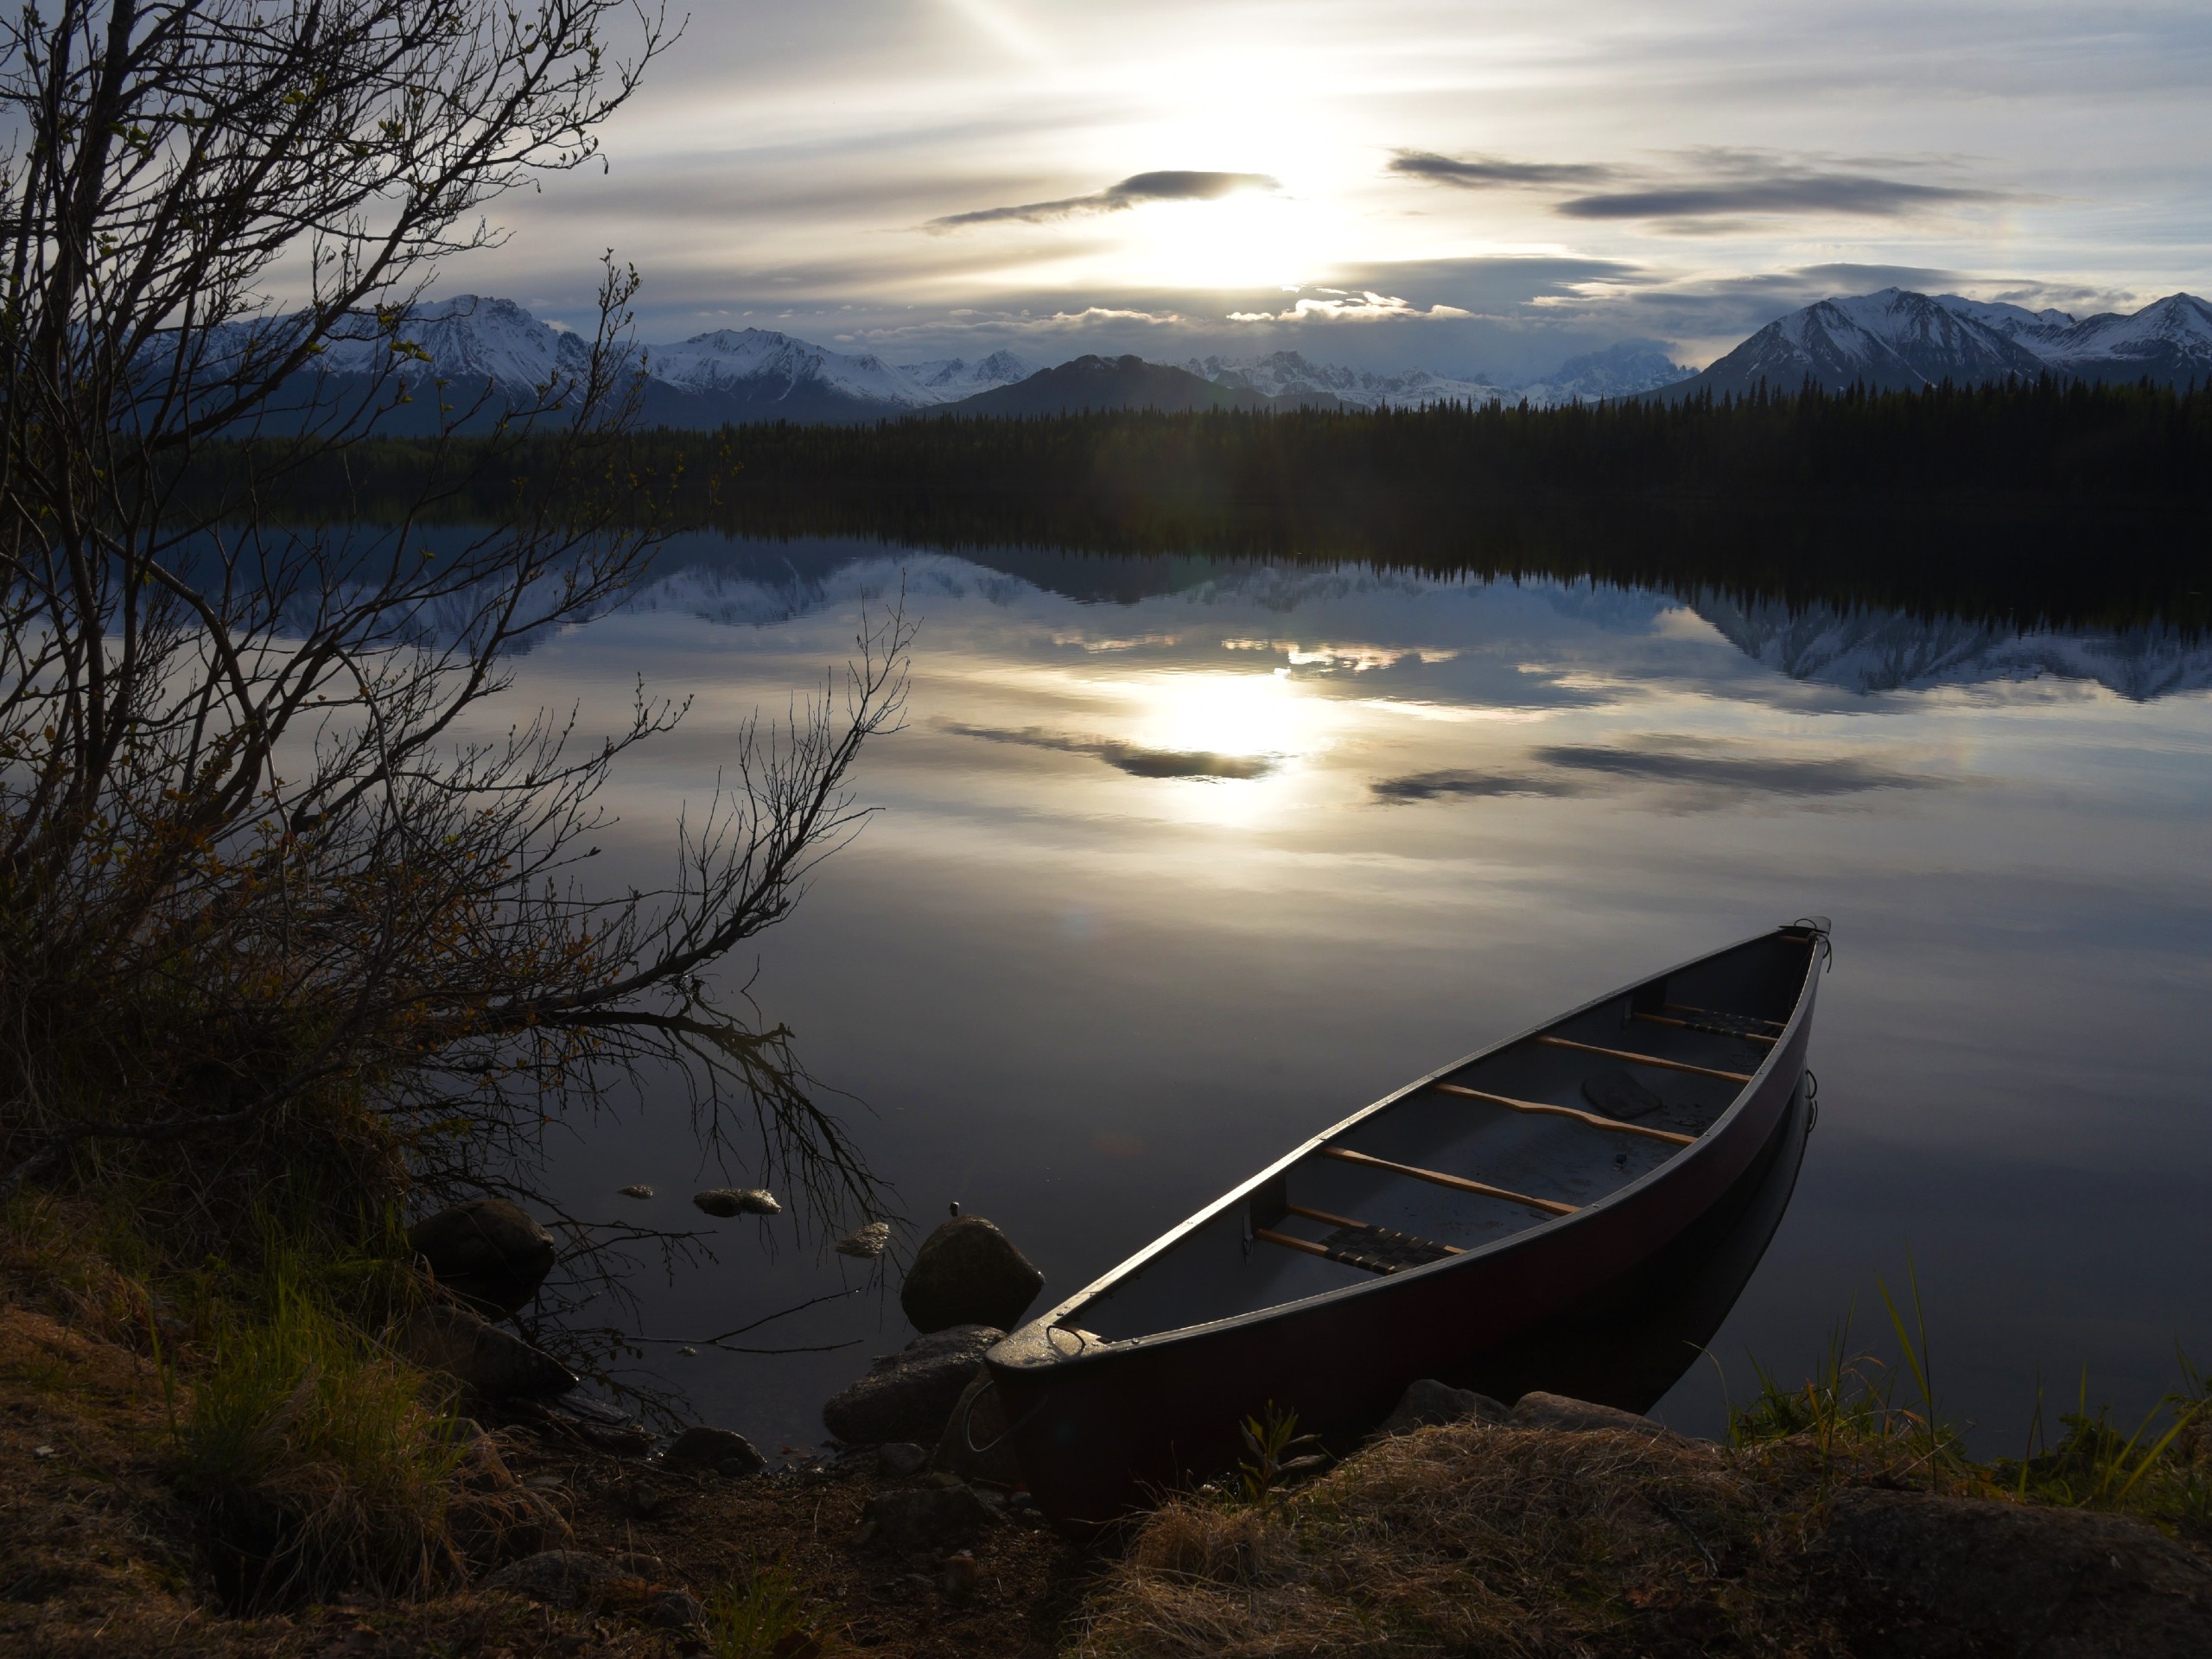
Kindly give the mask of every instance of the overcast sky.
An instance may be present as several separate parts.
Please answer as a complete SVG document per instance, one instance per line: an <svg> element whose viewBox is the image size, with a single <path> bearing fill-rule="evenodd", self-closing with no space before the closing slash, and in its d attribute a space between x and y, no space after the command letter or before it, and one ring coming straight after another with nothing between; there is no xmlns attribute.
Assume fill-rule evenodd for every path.
<svg viewBox="0 0 2212 1659"><path fill-rule="evenodd" d="M2212 287L2212 5L1672 3L1635 5L1581 0L749 0L702 7L605 137L609 163L501 204L512 237L440 284L514 296L545 318L582 321L600 251L610 246L642 270L641 333L664 340L719 327L761 326L899 362L1010 347L1035 360L1130 350L1160 360L1295 348L1315 360L1528 377L1579 351L1641 336L1701 364L1772 316L1815 297L1897 284L2090 313Z"/></svg>

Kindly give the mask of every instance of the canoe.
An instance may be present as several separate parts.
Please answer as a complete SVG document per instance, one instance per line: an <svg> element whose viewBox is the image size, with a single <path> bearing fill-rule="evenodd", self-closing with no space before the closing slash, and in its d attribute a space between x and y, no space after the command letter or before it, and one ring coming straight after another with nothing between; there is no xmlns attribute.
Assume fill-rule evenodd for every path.
<svg viewBox="0 0 2212 1659"><path fill-rule="evenodd" d="M1720 1205L1765 1154L1799 1090L1828 925L1817 918L1783 926L1638 982L1415 1080L1298 1147L986 1353L1014 1447L1036 1504L1064 1524L1108 1522L1179 1484L1234 1465L1240 1422L1270 1404L1296 1412L1301 1429L1339 1442L1374 1425L1414 1379L1465 1374L1471 1362L1636 1270Z"/></svg>

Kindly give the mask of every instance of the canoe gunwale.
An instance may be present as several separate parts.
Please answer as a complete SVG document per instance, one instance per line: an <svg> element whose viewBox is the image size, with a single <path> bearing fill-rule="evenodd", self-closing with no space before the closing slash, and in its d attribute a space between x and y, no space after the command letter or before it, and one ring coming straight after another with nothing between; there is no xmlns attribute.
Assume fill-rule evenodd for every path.
<svg viewBox="0 0 2212 1659"><path fill-rule="evenodd" d="M1797 922L1760 931L1632 981L1434 1069L1331 1125L1240 1183L993 1347L986 1356L992 1368L1040 1380L1048 1372L1084 1370L1147 1351L1207 1339L1223 1332L1337 1303L1386 1294L1415 1278L1452 1272L1477 1272L1494 1257L1604 1215L1662 1181L1678 1178L1704 1155L1713 1158L1784 1057L1802 1050L1794 1039L1810 1014L1814 984L1829 954L1827 929ZM1204 1322L1122 1338L1096 1338L1060 1320L1138 1272L1367 1119L1474 1065L1630 994L1644 984L1674 976L1734 951L1802 930L1809 931L1810 957L1789 1014L1765 1055L1722 1111L1694 1140L1633 1181L1568 1215L1552 1217L1437 1262ZM1053 1338L1064 1333L1080 1344L1071 1352Z"/></svg>

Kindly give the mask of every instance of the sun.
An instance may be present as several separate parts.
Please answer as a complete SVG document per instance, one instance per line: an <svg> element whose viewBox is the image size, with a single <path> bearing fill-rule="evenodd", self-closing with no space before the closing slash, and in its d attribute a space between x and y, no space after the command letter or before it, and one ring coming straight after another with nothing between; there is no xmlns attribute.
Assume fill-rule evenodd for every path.
<svg viewBox="0 0 2212 1659"><path fill-rule="evenodd" d="M1268 672L1199 671L1159 676L1135 689L1145 707L1132 736L1145 747L1167 752L1242 757L1295 757L1311 752L1323 741L1319 705L1281 671Z"/></svg>

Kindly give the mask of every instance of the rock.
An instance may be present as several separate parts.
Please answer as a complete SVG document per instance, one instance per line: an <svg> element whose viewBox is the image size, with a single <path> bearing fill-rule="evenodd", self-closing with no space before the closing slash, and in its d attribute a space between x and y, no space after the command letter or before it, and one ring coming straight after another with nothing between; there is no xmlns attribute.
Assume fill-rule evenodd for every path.
<svg viewBox="0 0 2212 1659"><path fill-rule="evenodd" d="M927 1334L964 1325L986 1325L1002 1330L1014 1329L1044 1284L1044 1276L992 1222L979 1217L963 1217L944 1223L922 1243L899 1294L902 1308L916 1329Z"/></svg>
<svg viewBox="0 0 2212 1659"><path fill-rule="evenodd" d="M446 1304L429 1304L410 1314L399 1333L398 1346L410 1361L424 1369L446 1373L488 1399L526 1398L563 1394L575 1388L579 1380L557 1361L506 1331L490 1325L468 1310Z"/></svg>
<svg viewBox="0 0 2212 1659"><path fill-rule="evenodd" d="M1006 1436L1007 1423L1001 1402L988 1373L975 1376L959 1398L938 1442L931 1463L932 1468L969 1480L983 1480L1007 1487L1023 1484L1025 1478L1010 1439ZM980 1452L969 1450L969 1440L987 1449Z"/></svg>
<svg viewBox="0 0 2212 1659"><path fill-rule="evenodd" d="M706 1625L706 1610L699 1600L683 1590L663 1588L647 1597L642 1610L645 1622L654 1628L682 1631L703 1631Z"/></svg>
<svg viewBox="0 0 2212 1659"><path fill-rule="evenodd" d="M408 1232L410 1249L427 1263L437 1283L493 1317L511 1314L530 1301L555 1264L558 1249L550 1234L520 1207L505 1199L485 1198L451 1207L416 1223Z"/></svg>
<svg viewBox="0 0 2212 1659"><path fill-rule="evenodd" d="M1000 1329L977 1325L964 1325L917 1338L899 1353L877 1359L869 1373L833 1397L823 1408L823 1420L831 1436L849 1445L881 1445L897 1440L928 1444L937 1441L961 1395L980 1368L983 1352L1004 1335Z"/></svg>
<svg viewBox="0 0 2212 1659"><path fill-rule="evenodd" d="M746 1214L772 1216L781 1213L782 1205L766 1189L724 1189L704 1190L694 1195L692 1201L696 1207L710 1216L727 1218Z"/></svg>
<svg viewBox="0 0 2212 1659"><path fill-rule="evenodd" d="M1573 1433L1602 1431L1629 1432L1678 1441L1681 1438L1649 1417L1606 1406L1542 1392L1523 1394L1506 1419L1510 1427Z"/></svg>
<svg viewBox="0 0 2212 1659"><path fill-rule="evenodd" d="M956 1483L950 1486L896 1490L875 1493L868 1500L855 1541L893 1554L908 1554L955 1547L972 1540L992 1521L991 1512L973 1490Z"/></svg>
<svg viewBox="0 0 2212 1659"><path fill-rule="evenodd" d="M650 1199L655 1195L655 1190L652 1185L644 1184L634 1184L617 1189L619 1195L638 1199Z"/></svg>
<svg viewBox="0 0 2212 1659"><path fill-rule="evenodd" d="M930 1454L924 1447L915 1443L900 1441L879 1446L877 1457L879 1472L887 1478L905 1479L919 1473L930 1459Z"/></svg>
<svg viewBox="0 0 2212 1659"><path fill-rule="evenodd" d="M1376 1432L1384 1437L1403 1434L1419 1427L1471 1420L1501 1425L1509 1421L1510 1410L1503 1403L1474 1391L1453 1389L1435 1379L1421 1379L1411 1383L1391 1414Z"/></svg>
<svg viewBox="0 0 2212 1659"><path fill-rule="evenodd" d="M837 1253L855 1258L872 1259L880 1256L889 1243L890 1229L887 1223L879 1221L868 1224L836 1243L833 1248Z"/></svg>
<svg viewBox="0 0 2212 1659"><path fill-rule="evenodd" d="M1835 1495L1830 1527L1815 1548L1824 1580L1845 1602L1837 1611L1853 1652L1865 1659L1960 1659L1983 1655L2036 1656L2036 1659L2183 1659L2212 1653L2212 1566L2143 1522L2107 1514L1874 1489L1848 1489Z"/></svg>
<svg viewBox="0 0 2212 1659"><path fill-rule="evenodd" d="M715 1470L728 1475L734 1468L740 1478L762 1472L767 1466L766 1459L746 1437L732 1430L695 1425L684 1430L662 1457L664 1465L671 1468Z"/></svg>

